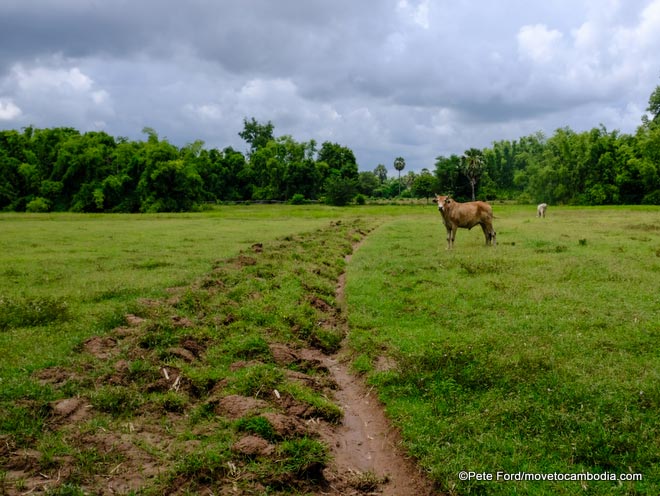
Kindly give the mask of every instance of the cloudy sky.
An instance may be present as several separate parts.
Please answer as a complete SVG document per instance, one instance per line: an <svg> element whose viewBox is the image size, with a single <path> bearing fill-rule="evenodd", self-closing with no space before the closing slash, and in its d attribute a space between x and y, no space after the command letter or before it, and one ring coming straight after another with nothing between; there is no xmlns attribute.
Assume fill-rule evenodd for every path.
<svg viewBox="0 0 660 496"><path fill-rule="evenodd" d="M335 142L353 149L362 170L372 170L381 162L395 175L392 164L397 155L405 158L408 170L433 169L435 157L490 146L493 141L517 138L542 131L549 137L559 126L581 131L602 125L631 134L640 123L652 91L660 84L660 0L361 0L1 0L0 5L0 129L69 126L83 131L98 130L133 139L147 139L142 130L146 125L178 147L202 139L207 147L248 149L238 134L246 117L275 124L275 136L290 135L297 141Z"/></svg>

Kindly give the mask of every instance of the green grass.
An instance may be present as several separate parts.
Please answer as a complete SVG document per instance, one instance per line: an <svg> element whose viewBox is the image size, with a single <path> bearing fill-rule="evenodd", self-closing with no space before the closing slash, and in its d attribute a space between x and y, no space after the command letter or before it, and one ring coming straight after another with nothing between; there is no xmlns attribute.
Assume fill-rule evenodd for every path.
<svg viewBox="0 0 660 496"><path fill-rule="evenodd" d="M168 288L186 285L211 269L215 261L225 259L254 244L318 228L333 219L354 217L368 211L317 206L252 205L241 207L219 207L213 211L197 214L114 215L71 214L0 214L0 350L4 356L0 363L0 377L4 383L0 395L15 395L11 391L27 374L44 367L65 363L72 349L90 336L105 332L123 323L123 314L136 311L138 298L162 298ZM397 215L397 207L375 207L375 211Z"/></svg>
<svg viewBox="0 0 660 496"><path fill-rule="evenodd" d="M329 458L324 445L308 438L279 439L256 416L225 423L206 399L219 383L225 392L264 398L275 389L316 411L314 415L336 423L342 411L319 392L287 380L269 352L270 342L291 342L334 351L343 335L321 309L335 306L335 279L347 268L346 297L355 369L377 388L389 414L402 431L405 445L446 494L656 494L660 489L660 310L656 293L660 282L660 210L654 207L551 208L546 219L534 218L534 208L495 204L498 248L484 248L481 230L459 230L453 252L445 250L445 232L434 206L386 206L338 209L322 206L270 206L222 207L208 213L171 215L0 214L0 436L14 447L37 447L42 471L55 471L63 457L76 458L76 470L53 494L82 494L94 466L111 468L129 461L102 446L86 445L87 436L117 432L157 414L159 421L139 444L160 460L163 475L143 493L155 495L180 485L190 494L249 471L264 486L285 488L302 477L315 477ZM460 470L490 473L641 473L642 482L494 482L458 479ZM116 357L100 361L80 351L86 338L108 334L124 324L127 312L147 317L138 337L119 340ZM96 413L81 426L81 433L52 431L50 402L63 397L85 397ZM257 433L277 443L274 459L238 460L229 448L240 433ZM66 367L71 376L63 386L41 385L33 373L52 366ZM182 390L157 387L164 367L182 372ZM187 339L204 347L203 356L190 364L176 349ZM344 259L350 245L377 224L348 265ZM264 253L252 253L250 245L264 242ZM161 447L152 440L159 437L168 439ZM159 300L153 308L144 299Z"/></svg>
<svg viewBox="0 0 660 496"><path fill-rule="evenodd" d="M10 280L2 279L4 323L0 333L0 350L4 357L0 367L0 438L6 449L0 453L0 466L8 466L16 450L33 449L24 481L12 469L2 474L0 490L28 489L40 472L68 474L56 491L94 491L115 466L141 473L146 458L156 460L160 475L140 490L147 494L161 494L177 488L192 493L222 490L238 474L245 474L245 491L257 484L286 494L304 489L307 480L317 480L328 459L328 449L320 441L287 434L273 439L273 456L255 457L239 455L230 449L244 432L263 432L263 426L230 422L215 407L223 396L235 394L268 401L280 394L296 415L311 415L338 423L342 410L328 399L329 390L320 379L313 389L289 380L285 366L275 363L269 346L273 343L322 347L335 346L345 329L335 324L334 287L352 247L377 221L373 215L364 221L366 209L301 208L262 206L255 208L223 208L205 214L172 216L2 216L13 237L1 239L12 251L2 251ZM105 265L99 287L109 298L89 297L90 263L101 254ZM73 415L84 416L72 423L55 411L56 401L76 398L82 403ZM55 282L37 276L50 262L66 264L68 272ZM26 264L18 245L35 245L31 264ZM47 237L53 238L53 251L62 255L38 253ZM127 262L121 248L127 244L142 251ZM187 236L198 237L200 241L179 249ZM102 233L122 231L122 236L110 240ZM41 372L64 378L43 381ZM269 403L264 411L290 408ZM121 292L107 292L102 288L122 286ZM388 216L394 211L386 207L378 210ZM75 256L62 249L70 245Z"/></svg>
<svg viewBox="0 0 660 496"><path fill-rule="evenodd" d="M660 417L656 416L660 403L660 310L656 293L660 282L660 212L654 208L553 208L546 219L533 219L528 207L496 207L498 248L485 249L480 231L459 230L454 251L445 251L444 232L431 227L438 220L432 216L392 221L371 234L349 264L347 293L352 346L360 351L355 368L365 373L378 389L389 413L402 430L406 445L445 492L456 494L651 494L660 489ZM579 482L517 482L459 481L460 470L491 473L503 472L642 473L642 482L588 482L584 488ZM389 356L390 367L378 366L382 356Z"/></svg>

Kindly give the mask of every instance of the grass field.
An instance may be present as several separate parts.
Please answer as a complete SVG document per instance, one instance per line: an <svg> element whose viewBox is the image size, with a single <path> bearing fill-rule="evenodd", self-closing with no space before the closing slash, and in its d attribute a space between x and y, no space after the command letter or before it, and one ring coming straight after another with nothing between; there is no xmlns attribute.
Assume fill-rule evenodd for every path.
<svg viewBox="0 0 660 496"><path fill-rule="evenodd" d="M33 370L65 361L71 347L92 335L114 327L122 315L134 308L136 299L162 296L167 288L187 284L208 271L214 262L236 254L239 250L257 242L270 241L282 236L311 230L325 224L331 219L355 215L355 211L319 206L309 207L255 206L229 207L202 214L152 215L0 214L0 348L4 356L0 363L0 377ZM396 209L383 209L396 215Z"/></svg>
<svg viewBox="0 0 660 496"><path fill-rule="evenodd" d="M536 219L530 210L517 207L496 208L497 249L485 249L481 230L459 231L454 251L446 252L444 239L431 218L399 219L388 223L370 235L349 264L347 292L352 345L362 352L354 364L377 387L391 417L402 430L409 449L449 494L656 494L660 487L660 305L658 290L660 279L660 216L657 209L629 208L551 208L547 219ZM506 482L501 479L523 472L534 474L573 473L642 474L641 482ZM500 471L500 481L477 480L477 474L497 476ZM461 470L476 473L466 481L458 480Z"/></svg>
<svg viewBox="0 0 660 496"><path fill-rule="evenodd" d="M42 471L56 466L61 457L75 457L80 465L72 487L84 480L85 467L93 462L112 468L118 460L106 460L45 429L48 403L72 393L87 398L109 417L88 422L87 430L121 428L127 420L122 401L139 409L147 397L170 412L187 411L190 422L209 423L209 411L196 397L209 381L225 381L227 389L260 396L263 383L275 384L335 419L336 409L321 397L287 384L272 363L267 344L272 338L311 341L331 349L337 346L337 336L313 326L317 309L301 305L301 301L332 300L333 280L342 270L346 245L332 243L333 232L370 231L348 265L346 290L350 345L355 351L354 368L378 390L388 413L403 432L404 444L446 494L656 494L660 489L660 304L656 293L660 280L660 211L656 208L551 208L546 219L534 218L534 208L495 204L498 248L486 249L480 229L458 232L454 251L445 251L444 229L434 206L387 206L356 208L269 206L224 207L206 213L173 215L0 215L0 403L0 441L40 447ZM94 370L93 383L78 383L61 390L39 384L34 374L48 367L90 368L78 355L82 343L125 324L125 315L134 313L156 320L148 326L145 357L133 356L128 348L123 352L129 376L150 376L165 362L182 369L196 388L187 395L142 393L140 387L108 388L99 384L116 371ZM209 480L209 468L232 463L226 439L241 431L268 428L249 419L247 424L216 425L217 433L200 432L192 424L175 436L178 443L202 443L170 455L150 446L149 454L174 467L152 490L151 495L184 477L192 494ZM639 482L478 481L478 477L515 474L642 474ZM225 282L218 287L215 274L225 263L255 243L266 243L274 252L260 265L241 267L242 277L223 267ZM180 363L168 350L183 338L205 343L207 362L199 367ZM188 287L173 308L150 310L139 301L168 298L171 287ZM285 439L278 449L312 452L319 447ZM237 371L229 370L232 360L257 358L265 363ZM195 324L189 329L172 328L170 319L183 317ZM461 470L475 473L465 481L458 479ZM218 328L217 314L232 322ZM358 227L327 226L339 220ZM230 319L225 305L239 306ZM269 464L256 471L283 469Z"/></svg>
<svg viewBox="0 0 660 496"><path fill-rule="evenodd" d="M0 493L96 494L113 484L116 492L148 494L218 492L224 488L272 485L287 493L300 491L309 478L306 473L326 464L327 448L298 429L281 433L255 412L235 422L214 413L224 396L253 397L269 405L265 412L294 410L286 421L298 426L297 415L312 415L331 424L341 419L341 410L326 398L331 384L316 375L316 362L296 357L295 350L283 352L281 343L294 347L306 346L333 351L345 332L334 314L334 290L354 238L368 228L369 209L339 209L327 207L252 206L224 208L192 215L0 215ZM272 444L273 456L254 461L230 448L247 433L258 433ZM406 209L378 207L379 215L399 217ZM276 401L271 388L281 391Z"/></svg>

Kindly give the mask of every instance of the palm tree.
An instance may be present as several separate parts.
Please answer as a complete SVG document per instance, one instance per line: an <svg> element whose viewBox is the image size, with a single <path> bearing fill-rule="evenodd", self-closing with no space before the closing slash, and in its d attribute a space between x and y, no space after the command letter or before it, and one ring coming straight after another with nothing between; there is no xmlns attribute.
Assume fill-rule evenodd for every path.
<svg viewBox="0 0 660 496"><path fill-rule="evenodd" d="M399 181L399 197L401 194L401 175L400 177L401 172L405 167L405 162L404 158L400 157L397 157L394 161L394 168L398 171Z"/></svg>
<svg viewBox="0 0 660 496"><path fill-rule="evenodd" d="M475 201L475 188L484 166L484 159L481 151L475 148L468 149L461 158L461 170L466 176L470 182L472 193L472 201Z"/></svg>

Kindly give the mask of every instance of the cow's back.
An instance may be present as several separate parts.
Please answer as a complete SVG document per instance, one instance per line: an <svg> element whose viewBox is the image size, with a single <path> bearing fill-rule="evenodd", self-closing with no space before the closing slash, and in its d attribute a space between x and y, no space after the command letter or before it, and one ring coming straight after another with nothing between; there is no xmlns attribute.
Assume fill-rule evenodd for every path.
<svg viewBox="0 0 660 496"><path fill-rule="evenodd" d="M448 213L452 223L455 223L459 227L467 228L469 229L479 224L492 224L492 207L487 203L480 201L473 202L462 203L454 202L452 208Z"/></svg>

